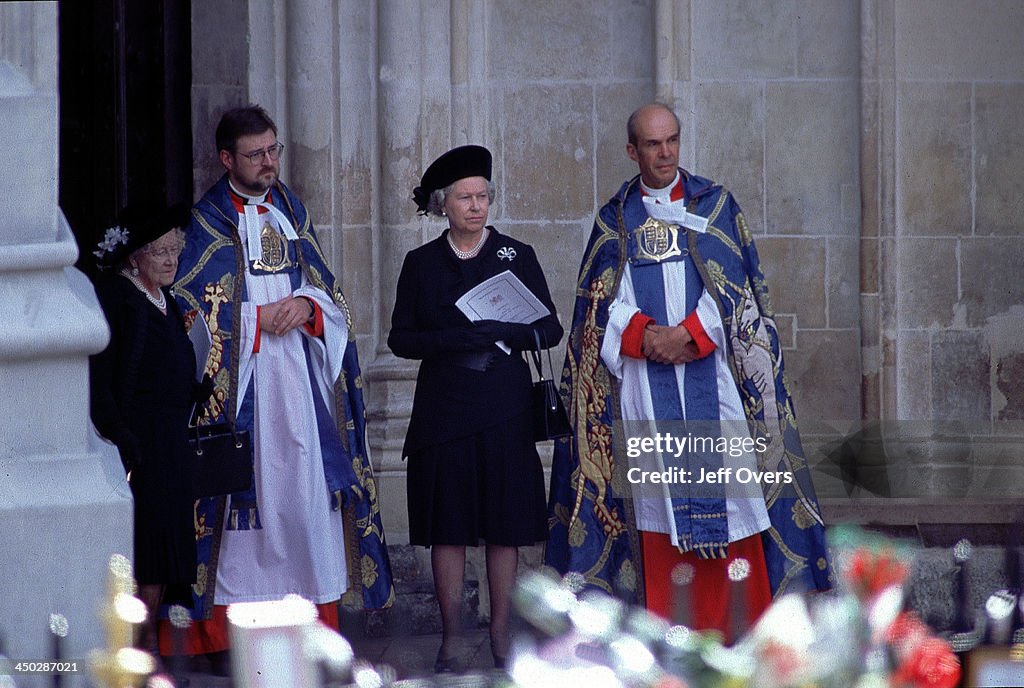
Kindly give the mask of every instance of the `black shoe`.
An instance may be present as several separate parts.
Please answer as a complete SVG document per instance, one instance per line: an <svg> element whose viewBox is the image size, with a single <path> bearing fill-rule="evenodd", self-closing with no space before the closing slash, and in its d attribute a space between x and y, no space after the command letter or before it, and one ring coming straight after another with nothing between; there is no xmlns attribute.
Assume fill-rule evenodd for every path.
<svg viewBox="0 0 1024 688"><path fill-rule="evenodd" d="M495 645L492 639L490 646L495 669L504 670L507 664L507 657L504 655L499 655L495 650Z"/></svg>
<svg viewBox="0 0 1024 688"><path fill-rule="evenodd" d="M434 674L454 673L455 671L454 665L455 659L453 658L446 658L442 657L441 650L439 650L434 666Z"/></svg>

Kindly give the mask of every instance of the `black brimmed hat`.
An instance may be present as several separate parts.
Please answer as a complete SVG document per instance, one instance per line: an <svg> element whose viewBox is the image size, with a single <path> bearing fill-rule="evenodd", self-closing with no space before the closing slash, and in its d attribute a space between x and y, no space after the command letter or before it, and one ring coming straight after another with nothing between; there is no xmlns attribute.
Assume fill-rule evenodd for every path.
<svg viewBox="0 0 1024 688"><path fill-rule="evenodd" d="M130 205L119 213L116 225L107 229L93 254L97 259L98 266L102 269L112 268L140 248L159 238L173 229L186 227L189 220L189 206L182 202L168 207L161 204Z"/></svg>
<svg viewBox="0 0 1024 688"><path fill-rule="evenodd" d="M439 157L425 170L419 186L413 190L413 198L421 213L426 213L431 193L448 186L456 181L469 177L483 177L490 182L492 170L492 156L487 148L477 145L465 145L450 150Z"/></svg>

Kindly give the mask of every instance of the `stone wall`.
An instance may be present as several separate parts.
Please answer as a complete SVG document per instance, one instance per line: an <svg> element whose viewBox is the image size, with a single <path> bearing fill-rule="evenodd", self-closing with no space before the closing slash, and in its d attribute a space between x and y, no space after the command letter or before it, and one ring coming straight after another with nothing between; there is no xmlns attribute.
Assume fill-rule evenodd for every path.
<svg viewBox="0 0 1024 688"><path fill-rule="evenodd" d="M1024 167L1020 149L1024 71L1021 43L1013 38L1024 24L1024 6L1014 2L955 3L908 0L874 0L862 2L862 209L862 293L865 417L918 422L901 430L918 451L908 453L892 446L890 463L903 462L912 477L933 476L918 486L923 492L966 491L980 498L1019 495L1022 424L1024 285L1016 275L1024 261L1020 240L1022 198L1016 180Z"/></svg>
<svg viewBox="0 0 1024 688"><path fill-rule="evenodd" d="M497 195L490 219L497 227L536 246L564 325L572 302L578 260L596 210L636 168L625 155L625 118L635 106L656 97L672 104L683 121L682 165L729 186L746 212L770 284L797 410L820 492L826 499L846 497L852 487L830 466L838 438L859 433L871 439L853 460L882 473L881 487L859 492L939 500L963 494L982 499L1019 492L1024 406L1024 284L1015 273L1024 260L1019 241L1022 101L1024 5L1008 0L959 3L952 0L561 0L337 0L219 0L193 4L193 58L197 196L220 172L212 154L212 131L221 108L253 100L267 105L282 129L284 178L306 200L353 308L369 404L371 441L390 542L406 543L405 472L399 454L411 404L416 365L394 357L385 347L396 281L404 253L439 234L442 224L417 217L409 196L425 165L453 145L482 142L494 151ZM885 501L871 504L872 518L890 520Z"/></svg>

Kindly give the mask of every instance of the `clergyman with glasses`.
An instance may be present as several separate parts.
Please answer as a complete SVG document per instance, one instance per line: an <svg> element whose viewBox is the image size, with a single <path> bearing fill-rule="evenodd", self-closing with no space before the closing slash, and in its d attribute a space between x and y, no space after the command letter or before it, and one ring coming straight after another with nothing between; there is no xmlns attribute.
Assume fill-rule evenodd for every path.
<svg viewBox="0 0 1024 688"><path fill-rule="evenodd" d="M230 603L276 600L291 592L317 603L322 621L337 627L339 598L350 589L366 608L390 606L394 594L365 434L362 385L349 308L321 250L309 214L300 199L279 178L282 151L276 125L263 108L253 105L224 112L215 133L219 159L226 172L193 207L174 290L188 318L204 318L212 335L212 350L206 366L216 388L204 410L203 422L226 420L251 431L255 479L248 490L199 502L196 513L197 548L202 577L195 587L194 616L187 647L190 654L223 652L228 646L224 609Z"/></svg>

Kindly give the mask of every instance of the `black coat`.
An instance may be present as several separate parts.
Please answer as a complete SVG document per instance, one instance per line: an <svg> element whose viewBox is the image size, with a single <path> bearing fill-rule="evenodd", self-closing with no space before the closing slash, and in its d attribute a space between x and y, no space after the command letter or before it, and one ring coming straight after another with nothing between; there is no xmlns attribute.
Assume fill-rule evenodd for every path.
<svg viewBox="0 0 1024 688"><path fill-rule="evenodd" d="M193 346L187 336L180 311L166 288L167 314L162 314L133 284L119 274L99 279L97 293L111 330L111 341L104 351L90 358L90 395L91 417L99 433L116 444L126 467L132 469L130 485L135 499L135 575L140 583L188 584L194 581L196 563L190 471L187 450L187 428L196 388L194 381L195 362Z"/></svg>
<svg viewBox="0 0 1024 688"><path fill-rule="evenodd" d="M541 267L531 246L496 232L493 227L478 256L468 260L458 259L446 241L446 233L406 255L398 282L388 346L399 357L422 360L418 376L411 419L402 456L408 456L425 447L471 435L530 409L531 370L520 352L534 348L533 329L537 328L548 348L557 345L563 335ZM472 324L454 304L467 290L507 269L517 276L552 313L531 325L480 326ZM490 360L485 371L467 367L466 360L489 356ZM500 338L513 349L512 355L503 354L493 343Z"/></svg>

